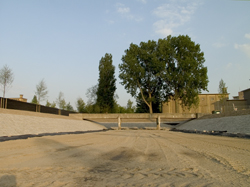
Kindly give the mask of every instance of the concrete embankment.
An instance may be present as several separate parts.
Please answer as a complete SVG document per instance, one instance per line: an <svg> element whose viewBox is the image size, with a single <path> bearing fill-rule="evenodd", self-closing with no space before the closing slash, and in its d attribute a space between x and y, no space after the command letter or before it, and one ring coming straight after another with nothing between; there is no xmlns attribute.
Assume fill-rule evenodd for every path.
<svg viewBox="0 0 250 187"><path fill-rule="evenodd" d="M35 135L45 133L51 133L74 132L78 131L82 132L87 131L96 131L105 129L105 127L101 125L87 121L71 119L64 116L53 115L45 114L40 115L35 112L33 117L31 112L23 112L19 114L12 114L16 111L8 111L8 114L6 111L0 113L0 137L9 136L16 136L20 135L31 134Z"/></svg>
<svg viewBox="0 0 250 187"><path fill-rule="evenodd" d="M238 138L239 136L240 138L240 134L244 136L244 134L246 135L250 135L250 115L243 115L239 116L230 116L217 118L203 119L196 119L180 125L175 128L178 131L195 133L195 132L199 133L210 134L219 134L226 135L239 134Z"/></svg>

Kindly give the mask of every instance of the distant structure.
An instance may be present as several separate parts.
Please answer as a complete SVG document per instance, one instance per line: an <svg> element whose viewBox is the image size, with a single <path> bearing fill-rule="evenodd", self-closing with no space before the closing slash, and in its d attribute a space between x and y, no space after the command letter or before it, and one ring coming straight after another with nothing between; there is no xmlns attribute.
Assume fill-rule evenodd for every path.
<svg viewBox="0 0 250 187"><path fill-rule="evenodd" d="M168 101L170 102L163 103L162 108L162 113L212 113L212 111L221 110L222 103L220 102L222 94L200 94L198 95L199 99L199 103L197 107L192 107L189 111L187 108L183 108L180 103L181 103L180 99L177 103L178 103L176 106L176 102L173 100ZM226 99L228 99L229 94L226 94Z"/></svg>
<svg viewBox="0 0 250 187"><path fill-rule="evenodd" d="M250 88L239 92L237 98L239 100L246 100L247 101L247 105L250 105Z"/></svg>
<svg viewBox="0 0 250 187"><path fill-rule="evenodd" d="M233 100L229 100L226 102L232 103L234 105L234 109L235 111L245 109L250 109L250 87L249 89L243 90L239 92L238 91L238 96L233 96Z"/></svg>
<svg viewBox="0 0 250 187"><path fill-rule="evenodd" d="M249 89L248 89L238 92L238 96L233 96L233 99L229 100L229 94L226 94L225 97L226 98L223 102L221 99L223 95L221 94L200 94L198 95L199 99L199 103L197 107L192 107L189 111L187 108L183 108L180 103L182 102L178 101L171 100L168 102L162 104L162 113L211 113L214 111L226 112L250 109L250 87Z"/></svg>
<svg viewBox="0 0 250 187"><path fill-rule="evenodd" d="M27 99L25 98L23 98L23 93L22 95L21 93L19 98L8 98L10 99L19 101L23 102L27 102Z"/></svg>

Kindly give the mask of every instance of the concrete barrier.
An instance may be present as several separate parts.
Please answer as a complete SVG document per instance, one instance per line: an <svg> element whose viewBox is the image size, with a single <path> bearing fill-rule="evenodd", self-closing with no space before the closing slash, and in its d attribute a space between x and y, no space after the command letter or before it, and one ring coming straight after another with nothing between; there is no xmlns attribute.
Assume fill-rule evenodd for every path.
<svg viewBox="0 0 250 187"><path fill-rule="evenodd" d="M119 117L122 119L155 119L159 117L161 118L170 119L195 119L195 118L203 116L202 114L197 115L196 113L166 113L168 114L160 113L155 113L151 114L147 113L116 113L102 114L104 113L98 114L80 113L76 114L68 114L72 117L80 119L116 119Z"/></svg>
<svg viewBox="0 0 250 187"><path fill-rule="evenodd" d="M92 120L94 121L99 119L106 120L113 119L117 120L118 125L118 129L121 129L121 124L123 119L135 119L133 120L140 119L147 119L156 122L156 127L157 129L161 129L160 127L161 119L169 119L173 120L173 119L177 120L178 119L182 121L199 118L200 117L204 115L205 114L187 113L170 113L166 114L162 113L155 113L151 114L147 113L122 113L100 114L94 114L83 113L79 114L70 114L68 115L72 118L86 120Z"/></svg>

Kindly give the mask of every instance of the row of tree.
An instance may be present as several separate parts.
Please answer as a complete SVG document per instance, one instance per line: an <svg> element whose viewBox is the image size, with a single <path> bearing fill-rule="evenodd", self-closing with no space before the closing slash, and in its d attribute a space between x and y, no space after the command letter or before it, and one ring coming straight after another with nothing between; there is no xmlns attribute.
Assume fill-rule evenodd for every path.
<svg viewBox="0 0 250 187"><path fill-rule="evenodd" d="M198 95L203 90L207 90L208 80L207 73L207 69L204 65L204 54L200 49L200 45L193 42L189 36L181 35L177 37L167 36L169 37L156 41L150 40L147 42L141 42L139 46L135 44L131 43L129 49L125 50L125 55L122 56L122 62L119 66L120 72L119 77L122 81L121 83L132 97L135 97L137 102L137 112L148 112L152 113L161 111L161 103L173 98L178 106L180 100L182 107L190 108L194 105L198 105L199 100ZM114 112L115 106L115 93L116 89L115 68L112 64L112 54L107 54L100 60L99 67L99 75L98 84L89 91L90 95L96 96L96 100L93 101L94 106L98 112L105 113Z"/></svg>
<svg viewBox="0 0 250 187"><path fill-rule="evenodd" d="M169 36L166 38L156 41L150 40L147 42L142 42L138 45L131 43L129 49L125 50L125 55L122 56L122 62L119 66L121 83L132 97L136 98L137 106L136 112L161 112L161 103L172 99L176 101L176 106L181 100L181 106L189 108L199 103L198 95L203 90L207 90L208 81L207 72L207 67L204 67L205 58L203 53L200 49L200 45L193 42L189 36L180 35L176 37ZM87 90L87 95L89 99L87 104L80 98L77 99L77 110L80 112L90 112L103 113L136 111L129 100L127 108L119 106L115 100L119 97L115 94L116 88L115 67L113 63L111 54L106 54L101 59L99 63L99 75L98 84L92 87ZM44 79L36 86L36 94L32 102L40 103L46 96L48 92ZM60 109L73 110L72 106L64 100L63 93L60 92L56 102L50 103L47 101L47 106L55 107L57 103Z"/></svg>

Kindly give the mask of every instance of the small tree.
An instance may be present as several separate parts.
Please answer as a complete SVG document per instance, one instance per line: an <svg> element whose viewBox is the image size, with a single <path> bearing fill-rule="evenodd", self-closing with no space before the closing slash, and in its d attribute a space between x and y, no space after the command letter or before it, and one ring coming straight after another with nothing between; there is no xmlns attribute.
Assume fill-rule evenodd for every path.
<svg viewBox="0 0 250 187"><path fill-rule="evenodd" d="M38 104L37 98L35 94L31 102L31 103L36 104Z"/></svg>
<svg viewBox="0 0 250 187"><path fill-rule="evenodd" d="M86 111L85 107L85 103L82 98L79 97L77 100L76 104L77 110L79 113L85 113Z"/></svg>
<svg viewBox="0 0 250 187"><path fill-rule="evenodd" d="M47 99L46 104L45 106L49 107L54 108L56 107L56 103L53 101L51 104Z"/></svg>
<svg viewBox="0 0 250 187"><path fill-rule="evenodd" d="M135 107L133 106L133 102L129 99L127 103L126 113L134 113L135 111Z"/></svg>
<svg viewBox="0 0 250 187"><path fill-rule="evenodd" d="M74 111L73 106L69 103L71 102L67 103L66 108L67 111Z"/></svg>
<svg viewBox="0 0 250 187"><path fill-rule="evenodd" d="M223 110L225 107L226 100L228 99L228 94L226 84L223 80L222 78L219 83L219 86L218 91L220 95L219 97L221 106L222 106L221 109Z"/></svg>
<svg viewBox="0 0 250 187"><path fill-rule="evenodd" d="M56 102L58 105L60 109L65 110L66 108L66 102L64 98L64 94L61 92L60 91Z"/></svg>
<svg viewBox="0 0 250 187"><path fill-rule="evenodd" d="M46 104L45 106L50 107L51 107L51 104L47 99Z"/></svg>
<svg viewBox="0 0 250 187"><path fill-rule="evenodd" d="M52 102L50 107L52 108L56 108L56 103L54 101Z"/></svg>
<svg viewBox="0 0 250 187"><path fill-rule="evenodd" d="M5 93L8 87L10 87L14 79L14 76L12 71L6 64L0 71L0 83L2 87L3 93L3 97L5 97Z"/></svg>
<svg viewBox="0 0 250 187"><path fill-rule="evenodd" d="M44 79L42 79L36 86L36 92L35 92L37 96L38 104L40 104L40 102L46 99L48 93L46 84L45 83Z"/></svg>
<svg viewBox="0 0 250 187"><path fill-rule="evenodd" d="M95 85L87 89L86 95L88 99L87 103L89 104L87 105L92 105L96 103L97 99L97 95L98 85Z"/></svg>

